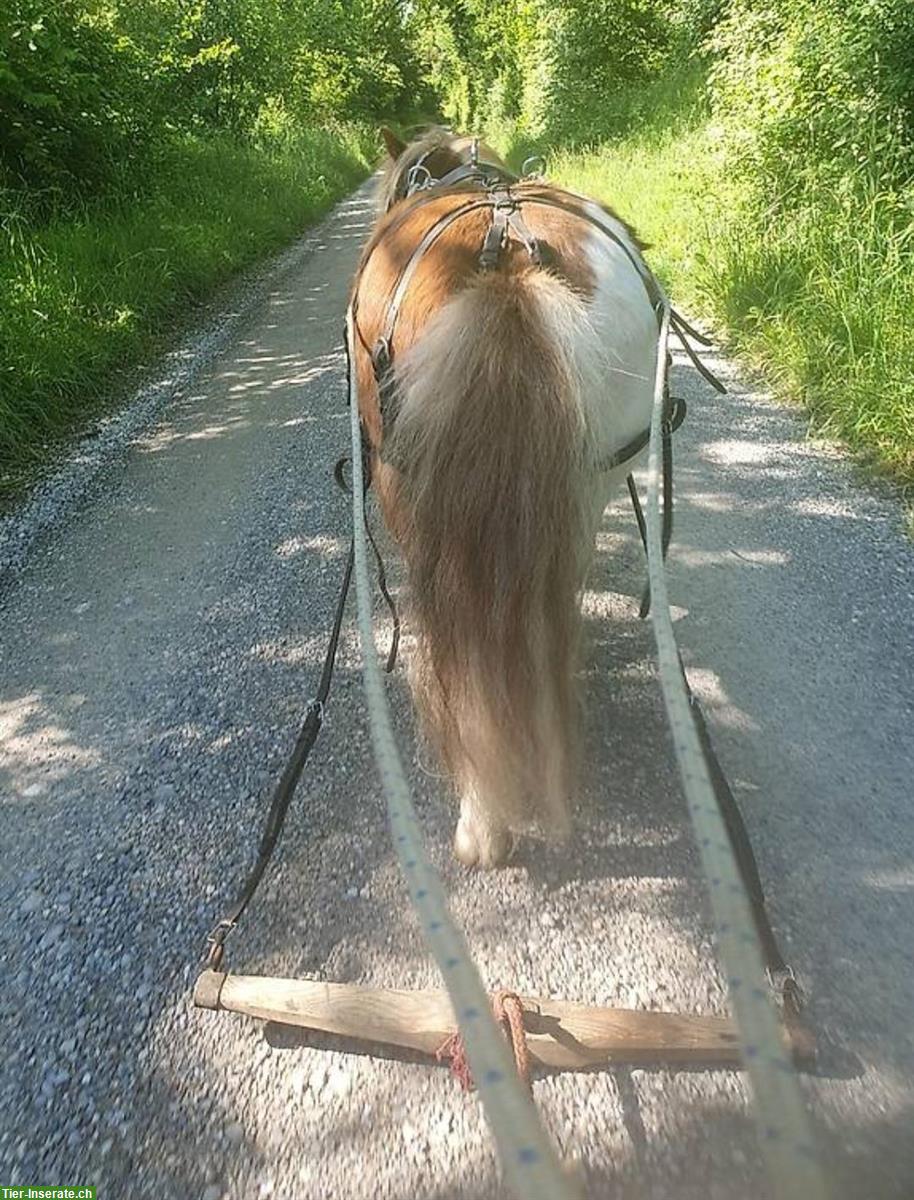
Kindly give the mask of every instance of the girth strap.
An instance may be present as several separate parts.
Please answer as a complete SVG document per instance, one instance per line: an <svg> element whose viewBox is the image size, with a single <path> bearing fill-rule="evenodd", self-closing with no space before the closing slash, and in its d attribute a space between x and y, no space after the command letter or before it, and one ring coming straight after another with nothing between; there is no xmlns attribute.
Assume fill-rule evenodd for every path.
<svg viewBox="0 0 914 1200"><path fill-rule="evenodd" d="M603 471L613 469L624 464L633 458L648 445L650 433L648 428L636 436L611 455L599 459L595 465L596 469ZM682 424L687 413L687 407L685 399L680 397L670 397L667 424L669 433L675 432Z"/></svg>

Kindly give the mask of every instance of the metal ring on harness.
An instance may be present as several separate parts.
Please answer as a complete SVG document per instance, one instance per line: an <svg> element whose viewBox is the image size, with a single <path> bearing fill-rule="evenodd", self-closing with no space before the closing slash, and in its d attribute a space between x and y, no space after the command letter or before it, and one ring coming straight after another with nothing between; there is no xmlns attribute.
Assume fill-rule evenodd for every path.
<svg viewBox="0 0 914 1200"><path fill-rule="evenodd" d="M421 160L410 168L406 178L406 197L411 196L417 192L426 190L434 185L433 176Z"/></svg>

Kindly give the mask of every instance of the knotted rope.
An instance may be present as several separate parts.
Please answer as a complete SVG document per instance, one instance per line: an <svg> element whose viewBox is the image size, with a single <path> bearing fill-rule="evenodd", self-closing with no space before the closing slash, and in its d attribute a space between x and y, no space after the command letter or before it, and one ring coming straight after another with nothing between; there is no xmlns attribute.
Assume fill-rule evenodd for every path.
<svg viewBox="0 0 914 1200"><path fill-rule="evenodd" d="M524 1007L517 994L507 989L502 989L495 993L492 999L493 1015L505 1033L513 1053L518 1075L528 1090L532 1092L531 1069L531 1058L524 1027ZM475 1086L460 1030L455 1030L436 1051L437 1062L448 1062L452 1072L466 1091L472 1090Z"/></svg>

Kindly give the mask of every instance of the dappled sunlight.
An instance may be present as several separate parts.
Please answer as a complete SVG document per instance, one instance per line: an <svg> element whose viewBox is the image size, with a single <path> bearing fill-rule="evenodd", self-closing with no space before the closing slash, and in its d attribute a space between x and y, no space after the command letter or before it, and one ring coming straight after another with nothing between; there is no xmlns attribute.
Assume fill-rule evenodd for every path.
<svg viewBox="0 0 914 1200"><path fill-rule="evenodd" d="M752 550L745 548L741 549L731 548L730 553L745 563L754 567L783 566L788 565L791 561L791 556L785 552L777 550Z"/></svg>
<svg viewBox="0 0 914 1200"><path fill-rule="evenodd" d="M322 422L348 420L345 413L334 412L316 404L315 385L337 378L345 358L341 347L308 354L308 343L299 337L290 338L287 326L261 324L259 337L241 340L238 352L214 370L205 383L180 402L168 417L133 443L138 454L157 455L187 447L203 448L209 443L221 453L226 442L250 442L268 430L276 430L278 434L305 430ZM273 294L268 305L309 303L314 297L302 296L300 288L291 279L287 288ZM319 292L325 285L307 291ZM300 402L307 395L307 405Z"/></svg>
<svg viewBox="0 0 914 1200"><path fill-rule="evenodd" d="M856 521L862 519L857 508L848 502L834 497L811 497L805 499L792 501L790 505L791 510L802 516L833 518Z"/></svg>
<svg viewBox="0 0 914 1200"><path fill-rule="evenodd" d="M77 639L77 633L73 630L62 630L49 635L48 640L49 644L58 648L64 648L75 643Z"/></svg>
<svg viewBox="0 0 914 1200"><path fill-rule="evenodd" d="M279 427L291 429L315 423L320 419L314 416L299 416L282 420L276 423Z"/></svg>
<svg viewBox="0 0 914 1200"><path fill-rule="evenodd" d="M602 529L597 532L595 545L599 553L614 553L622 550L629 545L632 538L618 532Z"/></svg>
<svg viewBox="0 0 914 1200"><path fill-rule="evenodd" d="M865 871L862 876L862 883L878 890L883 890L909 892L914 891L914 862L905 867L887 868L876 870Z"/></svg>
<svg viewBox="0 0 914 1200"><path fill-rule="evenodd" d="M643 813L640 820L630 817L622 822L582 820L582 831L586 835L591 846L617 849L631 847L640 849L664 847L676 844L681 840L682 829L648 824L651 814ZM654 889L659 879L669 880L670 876L652 876L648 873L638 873L637 878L639 885L643 882L648 888ZM680 876L676 881L677 887L685 880ZM618 883L618 878L612 878L612 884Z"/></svg>
<svg viewBox="0 0 914 1200"><path fill-rule="evenodd" d="M314 216L367 164L381 104L404 117L422 91L452 112L482 98L507 139L541 126L552 158L562 145L589 145L587 186L619 158L601 191L643 223L660 273L768 342L767 359L816 403L870 412L857 357L880 354L876 285L853 311L834 300L874 244L835 242L836 275L805 252L827 235L814 188L878 184L848 132L866 96L880 128L893 129L886 80L863 78L899 38L819 0L752 13L753 5L627 6L643 18L633 40L580 5L391 5L396 20L349 22L343 64L305 5L266 6L257 45L243 36L246 5L230 5L224 39L178 91L158 84L200 13L142 45L128 34L156 9L98 21L82 0L74 18L88 54L66 63L73 21L10 42L15 59L71 86L65 154L56 154L50 125L21 130L12 217L36 280L67 257L62 236L86 221L80 196L97 193L105 225L86 281L56 286L109 341L78 338L40 365L59 313L36 290L13 332L41 369L10 369L36 449L56 405L101 394L102 375L137 360L126 336L174 313L169 291L199 306L207 330L174 357L173 383L135 408L115 456L99 425L97 486L46 503L59 529L29 550L3 598L0 783L6 814L0 953L8 1103L0 1145L18 1179L83 1178L112 1196L287 1200L492 1200L506 1191L479 1100L435 1063L192 1008L190 991L207 931L238 895L321 676L351 532L349 502L333 485L333 463L350 450L342 319L360 247L377 217L366 187L263 271L207 299L208 287ZM686 396L689 416L675 440L675 520L667 581L684 669L752 838L775 932L802 985L820 1059L800 1083L841 1199L898 1200L914 1167L911 1005L914 860L911 837L911 572L887 510L861 489L832 446L813 442L712 347L704 357L732 389L715 397L674 345L672 391ZM651 1012L724 1013L728 1000L701 857L680 783L651 622L638 617L648 569L624 482L604 515L582 606L578 778L568 783L572 833L562 846L526 830L500 873L474 873L454 861L457 797L418 728L406 685L414 639L407 605L400 660L384 684L425 843L485 986ZM409 988L441 986L395 847L367 719L354 597L348 599L324 727L293 796L279 848L221 966L228 971ZM536 1073L532 1096L562 1160L580 1162L588 1197L755 1200L767 1189L745 1074L689 1066ZM301 129L321 96L345 94L361 128ZM392 626L370 561L374 651L386 658ZM561 613L516 632L560 650ZM143 237L118 240L118 226L135 202L150 209ZM779 186L772 192L739 146L754 134ZM379 254L402 266L415 249L403 225ZM795 303L822 333L803 346L785 317ZM712 57L680 76L681 59L711 35ZM492 695L501 720L512 722L525 697ZM385 546L395 592L405 593L403 563ZM839 110L822 89L838 78L852 103ZM678 99L615 79L652 76ZM122 98L122 131L94 110ZM546 690L534 739L559 708ZM802 154L804 137L833 155L828 165ZM746 215L775 197L774 209L750 231ZM132 127L149 127L148 153L129 144ZM542 563L558 561L545 520ZM722 136L703 146L709 107ZM611 48L632 43L621 76ZM0 85L18 104L16 73ZM649 167L655 133L666 149Z"/></svg>
<svg viewBox="0 0 914 1200"><path fill-rule="evenodd" d="M261 377L248 379L231 385L228 389L228 394L233 395L258 390L269 392L296 386L302 386L319 377L337 369L338 361L332 360L313 365L289 363L290 370L284 373L275 369L264 373Z"/></svg>
<svg viewBox="0 0 914 1200"><path fill-rule="evenodd" d="M5 780L3 790L10 799L34 799L46 795L53 786L68 779L73 773L98 765L102 760L100 752L79 744L68 729L60 723L59 717L53 717L42 693L32 693L15 699L0 701L0 777ZM72 707L79 707L75 699Z"/></svg>
<svg viewBox="0 0 914 1200"><path fill-rule="evenodd" d="M732 557L736 558L750 566L757 567L783 566L790 562L790 556L779 550L754 550L733 548L715 551L698 549L686 546L675 545L670 548L669 561L691 568L722 566L732 566Z"/></svg>
<svg viewBox="0 0 914 1200"><path fill-rule="evenodd" d="M304 553L313 553L325 560L337 560L346 553L346 547L343 539L320 535L310 537L296 536L285 540L276 547L276 555L282 559L289 559L294 558Z"/></svg>
<svg viewBox="0 0 914 1200"><path fill-rule="evenodd" d="M249 657L260 661L298 667L311 665L317 667L322 665L327 649L328 639L327 634L322 633L303 640L286 639L281 642L275 641L259 642L252 646L248 652ZM341 634L340 647L356 654L360 645L358 634L353 630L345 630Z"/></svg>
<svg viewBox="0 0 914 1200"><path fill-rule="evenodd" d="M688 503L692 507L702 510L715 513L729 513L739 501L739 497L732 492L706 491L698 491L686 485L677 487L677 500Z"/></svg>
<svg viewBox="0 0 914 1200"><path fill-rule="evenodd" d="M231 431L239 424L245 424L239 419L234 422L210 425L202 429L190 433L186 435L188 441L203 440L207 440L219 437Z"/></svg>
<svg viewBox="0 0 914 1200"><path fill-rule="evenodd" d="M721 678L712 669L690 666L688 670L688 678L693 691L712 716L715 722L727 728L749 733L760 731L759 723L736 705L728 694Z"/></svg>
<svg viewBox="0 0 914 1200"><path fill-rule="evenodd" d="M254 1153L267 1158L290 1148L289 1135L278 1133L271 1106L258 1099L254 1081L267 1077L277 1093L294 1097L307 1169L299 1177L312 1183L339 1169L358 1180L367 1158L372 1162L372 1188L377 1195L406 1198L415 1195L415 1176L404 1163L424 1172L432 1159L449 1184L441 1199L486 1194L494 1184L495 1163L478 1096L463 1094L445 1068L397 1052L276 1025L266 1027L245 1019L242 1073L231 1100ZM685 970L703 971L708 947L693 948L690 936L661 917L640 912L639 895L679 901L685 880L648 875L605 890L594 880L585 892L555 893L555 911L580 913L580 925L561 927L561 966L554 964L556 928L551 919L526 925L523 938L504 937L518 917L494 902L484 877L474 876L456 890L455 907L490 989L505 985L525 993L655 1012L682 1008L663 985L645 988L645 980L665 980L670 960ZM673 1124L659 1115L657 1087L644 1071L635 1076L607 1065L589 1071L583 1101L580 1075L536 1070L533 1097L562 1157L581 1157L593 1178L615 1180L630 1175L644 1152L686 1157L707 1138L708 1122L746 1121L744 1084L734 1072L706 1072L701 1095L676 1071L662 1074L663 1095L683 1093ZM414 918L407 906L397 868L388 851L386 859L369 873L352 872L343 906L361 932L366 946L337 944L318 977L372 986L441 987L440 976L415 937ZM392 924L408 926L415 951L407 961L388 949L384 931ZM338 836L324 848L334 858L360 857L355 841ZM290 974L288 955L272 952L259 968L279 977ZM243 1019L199 1013L207 1038L218 1038L220 1023ZM604 947L608 969L582 988L576 982L593 977L587 966ZM706 1001L692 1006L690 1012L720 1012L720 996L710 990ZM313 930L310 912L294 921L304 936ZM513 870L507 873L522 885L523 875ZM438 1196L435 1188L423 1187L423 1195ZM267 1057L261 1039L266 1035L271 1051ZM326 920L326 909L313 915Z"/></svg>
<svg viewBox="0 0 914 1200"><path fill-rule="evenodd" d="M581 597L582 612L585 617L600 617L609 609L626 608L630 606L632 598L625 592L608 589L596 590L586 588Z"/></svg>
<svg viewBox="0 0 914 1200"><path fill-rule="evenodd" d="M733 439L733 440L710 441L703 444L702 451L704 456L721 466L740 465L769 465L776 461L783 453L784 448L774 445Z"/></svg>
<svg viewBox="0 0 914 1200"><path fill-rule="evenodd" d="M598 620L603 619L612 613L613 619L627 619L639 625L643 623L637 618L637 607L640 603L640 592L636 595L626 591L585 589L581 598L582 615L587 619ZM674 622L682 620L688 615L688 609L671 603L670 610Z"/></svg>

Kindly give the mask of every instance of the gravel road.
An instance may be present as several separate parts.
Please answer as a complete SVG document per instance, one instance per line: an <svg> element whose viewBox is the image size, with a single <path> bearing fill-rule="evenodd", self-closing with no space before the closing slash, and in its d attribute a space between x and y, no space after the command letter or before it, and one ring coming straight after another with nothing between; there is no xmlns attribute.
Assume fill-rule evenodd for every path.
<svg viewBox="0 0 914 1200"><path fill-rule="evenodd" d="M480 1200L502 1195L479 1106L440 1067L341 1052L338 1046L190 1006L201 940L249 866L265 803L315 683L347 543L348 501L331 486L331 465L348 444L340 333L346 290L371 214L365 187L240 300L221 337L190 353L177 386L109 442L87 475L85 451L37 506L6 519L7 572L0 589L0 789L3 805L0 947L0 1183L92 1183L109 1199ZM809 1015L821 1038L821 1067L802 1086L840 1200L909 1200L914 1193L914 817L914 551L902 534L899 503L865 484L835 449L805 441L801 422L712 358L733 389L720 399L681 361L674 377L691 410L678 439L678 513L671 586L682 650L755 844L776 927L810 997ZM464 872L450 858L453 815L444 786L417 757L400 671L391 683L399 728L430 845L487 984L605 1004L716 1013L725 1010L704 889L665 728L648 629L635 615L644 571L632 518L622 502L608 510L585 603L589 641L587 763L574 844L565 855L529 845L507 871L485 877ZM394 862L366 730L352 608L327 718L274 867L228 954L235 970L393 986L438 986ZM723 1071L609 1070L538 1078L535 1099L563 1155L581 1161L591 1197L757 1200L767 1196L741 1074Z"/></svg>

